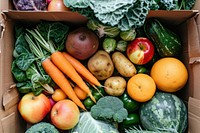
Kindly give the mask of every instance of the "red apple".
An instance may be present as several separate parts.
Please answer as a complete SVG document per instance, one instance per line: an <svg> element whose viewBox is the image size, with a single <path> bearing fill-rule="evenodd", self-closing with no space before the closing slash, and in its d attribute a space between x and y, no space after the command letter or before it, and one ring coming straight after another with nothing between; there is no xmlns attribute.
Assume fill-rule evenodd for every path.
<svg viewBox="0 0 200 133"><path fill-rule="evenodd" d="M66 7L63 1L64 0L51 0L48 5L47 10L48 11L70 11L70 8Z"/></svg>
<svg viewBox="0 0 200 133"><path fill-rule="evenodd" d="M153 57L154 53L155 49L154 51L154 46L151 41L147 38L143 37L139 37L137 38L136 38L128 44L126 52L127 54L127 56L134 64L141 65L148 63Z"/></svg>
<svg viewBox="0 0 200 133"><path fill-rule="evenodd" d="M20 113L24 120L25 120L30 123L37 123L39 122L50 112L51 108L51 104L47 96L45 96L42 92L40 95L36 96L31 92L29 93L24 95L20 101L18 105L18 109Z"/></svg>
<svg viewBox="0 0 200 133"><path fill-rule="evenodd" d="M62 130L67 130L71 129L77 124L79 120L80 112L78 106L72 101L68 99L64 99L66 100L61 100L54 105L51 111L51 118L52 124L56 126L58 128Z"/></svg>

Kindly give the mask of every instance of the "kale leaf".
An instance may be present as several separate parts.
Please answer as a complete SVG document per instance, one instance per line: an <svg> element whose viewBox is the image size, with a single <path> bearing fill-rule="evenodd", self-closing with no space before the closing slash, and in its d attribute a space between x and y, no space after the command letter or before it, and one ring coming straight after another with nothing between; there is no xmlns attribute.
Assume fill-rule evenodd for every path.
<svg viewBox="0 0 200 133"><path fill-rule="evenodd" d="M72 9L72 11L76 11L90 19L96 19L103 23L103 24L111 26L117 26L120 30L124 31L131 28L137 28L143 25L149 10L150 2L145 0L97 0L99 1L93 0L89 0L91 1L86 0L72 1L64 0L64 4L68 7Z"/></svg>
<svg viewBox="0 0 200 133"><path fill-rule="evenodd" d="M53 22L45 21L41 21L37 26L37 28L40 33L44 38L47 42L48 42L52 41L55 45L55 48L58 50L63 50L65 46L64 44L66 39L67 34L69 30L69 26L60 22Z"/></svg>

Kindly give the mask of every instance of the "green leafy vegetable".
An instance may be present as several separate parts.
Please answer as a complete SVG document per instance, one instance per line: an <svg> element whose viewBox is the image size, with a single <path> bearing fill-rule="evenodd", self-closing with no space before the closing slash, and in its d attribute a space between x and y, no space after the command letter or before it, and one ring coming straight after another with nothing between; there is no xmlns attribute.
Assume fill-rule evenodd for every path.
<svg viewBox="0 0 200 133"><path fill-rule="evenodd" d="M133 7L128 10L128 11L120 21L120 23L118 23L118 27L123 31L129 30L131 29L135 29L141 27L144 23L150 9L149 6L150 6L150 2L146 0L140 0L136 2Z"/></svg>
<svg viewBox="0 0 200 133"><path fill-rule="evenodd" d="M15 60L16 60L16 64L21 70L26 71L35 60L35 56L31 53L23 53L19 55Z"/></svg>
<svg viewBox="0 0 200 133"><path fill-rule="evenodd" d="M80 114L80 118L78 123L74 128L69 131L69 133L119 133L119 132L116 127L115 127L113 123L110 123L106 121L97 120L92 117L90 113L91 112L83 112Z"/></svg>
<svg viewBox="0 0 200 133"><path fill-rule="evenodd" d="M125 0L121 1L117 0L101 0L95 1L97 0L91 0L90 2L90 6L93 11L94 11L95 15L102 23L112 25L110 26L114 26L118 24L123 17L128 11L128 9L132 7L136 0Z"/></svg>
<svg viewBox="0 0 200 133"><path fill-rule="evenodd" d="M64 0L64 4L68 7L74 11L78 12L83 15L89 18L90 19L96 19L100 21L102 23L111 26L116 26L121 30L123 31L128 30L132 28L138 28L142 26L143 25L146 18L150 9L153 10L178 10L182 9L186 10L191 9L194 5L196 0L142 0L91 0L82 0L74 1Z"/></svg>
<svg viewBox="0 0 200 133"><path fill-rule="evenodd" d="M32 92L36 95L39 95L42 91L46 91L51 94L53 93L53 89L52 86L49 85L50 84L52 85L53 82L50 77L46 74L41 65L41 63L38 63L38 59L35 56L31 51L29 44L25 38L25 29L26 27L22 25L17 24L15 27L15 36L16 38L15 45L13 53L14 59L12 63L12 68L11 70L13 75L17 82L16 85L20 93L25 93ZM59 31L57 30L51 30L51 34L54 34ZM45 26L44 22L43 25L45 28L50 27L48 22L48 26ZM46 50L44 56L48 56L49 52L48 54ZM36 43L38 42L34 42L32 43ZM50 35L50 30L49 33Z"/></svg>
<svg viewBox="0 0 200 133"><path fill-rule="evenodd" d="M44 39L48 41L48 42L51 41L55 44L56 44L55 46L57 50L63 50L63 49L65 45L64 45L66 38L69 28L68 25L64 24L60 22L53 22L45 21L41 21L37 26L37 28L40 33L44 38Z"/></svg>
<svg viewBox="0 0 200 133"><path fill-rule="evenodd" d="M29 53L30 50L28 45L25 39L24 38L24 32L25 30L23 26L18 24L15 26L15 36L16 38L14 52L13 50L13 55L16 59L20 54L25 53Z"/></svg>
<svg viewBox="0 0 200 133"><path fill-rule="evenodd" d="M158 10L156 9L165 10L191 10L194 5L196 1L197 0L151 0L150 5L150 9L153 10Z"/></svg>
<svg viewBox="0 0 200 133"><path fill-rule="evenodd" d="M23 94L30 92L31 92L33 87L32 88L32 83L30 81L26 81L24 82L18 82L16 85L17 88L20 93L25 93Z"/></svg>
<svg viewBox="0 0 200 133"><path fill-rule="evenodd" d="M157 132L153 131L150 131L142 129L139 125L139 127L134 126L126 129L125 128L125 133L171 133L169 132L165 131L167 132L163 131L155 131Z"/></svg>
<svg viewBox="0 0 200 133"><path fill-rule="evenodd" d="M97 19L102 23L106 25L112 26L116 26L122 30L127 30L131 28L136 28L141 26L144 22L149 10L150 2L145 0L139 0L141 1L135 0L97 0L99 1L93 0L88 1L86 0L80 0L75 2L73 1L64 0L65 5L70 8L73 10L71 11L77 11L83 15L84 15L91 19ZM94 13L79 12L84 10L84 9L88 11L88 12L92 12Z"/></svg>
<svg viewBox="0 0 200 133"><path fill-rule="evenodd" d="M159 5L160 9L165 10L172 10L179 9L178 0L160 0Z"/></svg>
<svg viewBox="0 0 200 133"><path fill-rule="evenodd" d="M124 108L123 103L119 98L112 96L106 96L101 98L97 101L96 105L92 106L91 110L91 114L93 118L97 119L108 120L108 121L121 122L128 116L128 113L126 109Z"/></svg>
<svg viewBox="0 0 200 133"><path fill-rule="evenodd" d="M179 5L180 5L179 8L180 9L187 10L191 10L194 5L196 1L197 0L179 0L181 1Z"/></svg>
<svg viewBox="0 0 200 133"><path fill-rule="evenodd" d="M11 71L15 79L19 82L27 81L28 79L26 75L25 71L22 70L18 68L17 64L16 66L16 61L15 59L12 63L12 66Z"/></svg>

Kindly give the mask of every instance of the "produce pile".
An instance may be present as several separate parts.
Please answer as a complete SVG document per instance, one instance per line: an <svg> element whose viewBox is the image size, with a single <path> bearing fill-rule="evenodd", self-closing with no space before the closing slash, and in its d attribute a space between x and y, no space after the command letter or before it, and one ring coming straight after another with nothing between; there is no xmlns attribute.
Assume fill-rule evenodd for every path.
<svg viewBox="0 0 200 133"><path fill-rule="evenodd" d="M37 10L76 11L88 17L88 22L84 25L74 25L64 22L41 21L35 24L26 23L20 22L15 24L15 41L13 53L12 72L18 90L21 97L18 106L18 110L23 119L28 123L32 124L31 128L27 129L26 133L38 132L59 133L69 132L70 133L147 133L184 133L187 128L188 115L186 106L176 93L186 86L188 79L188 71L181 59L182 45L180 37L173 29L173 25L164 25L161 20L154 18L146 19L147 11L161 9L165 10L184 9L191 9L195 1L179 0L166 1L164 0L153 0L149 1L141 0L123 0L117 4L116 0L100 0L96 1L92 0L67 1L67 0L62 1L62 8L50 5L54 2L60 0L44 1L40 0L27 4L26 8L21 7L26 0L13 0L17 10ZM36 4L32 5L35 2L39 2L44 3L41 5ZM115 7L111 9L111 5Z"/></svg>
<svg viewBox="0 0 200 133"><path fill-rule="evenodd" d="M184 133L187 127L187 110L185 105L181 99L175 95L177 91L181 90L186 85L188 78L188 72L185 66L179 58L182 50L182 44L179 35L165 25L159 19L153 18L149 18L140 29L123 31L116 27L108 26L104 25L98 21L90 19L85 25L72 27L69 23L59 22L40 21L39 23L30 25L21 23L15 25L15 42L13 54L12 73L16 81L16 86L21 96L21 99L18 105L19 112L24 120L28 123L33 124L32 128L28 129L27 133L38 131L51 132L89 133L108 132L116 133L120 132L133 133L141 132Z"/></svg>

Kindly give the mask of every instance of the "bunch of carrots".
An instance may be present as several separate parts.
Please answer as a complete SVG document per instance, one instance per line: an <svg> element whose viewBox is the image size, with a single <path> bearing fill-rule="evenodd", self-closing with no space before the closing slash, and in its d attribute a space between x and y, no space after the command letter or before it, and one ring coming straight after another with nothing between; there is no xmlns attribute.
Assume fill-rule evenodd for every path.
<svg viewBox="0 0 200 133"><path fill-rule="evenodd" d="M87 80L92 86L102 86L96 78L90 72L84 65L67 53L65 52L61 52L57 50L56 51L52 42L47 42L40 34L36 29L32 30L26 30L34 37L35 41L34 42L28 34L25 35L25 38L29 45L31 50L37 57L37 58L41 59L41 64L45 71L52 79L74 103L81 108L85 110L87 110L86 109L80 99L78 98L71 85L67 78L68 77L69 78L85 92L87 93L94 102L96 102L96 101L91 92L89 88L84 81L83 78ZM42 48L46 50L51 53L50 57L46 57L43 53Z"/></svg>

